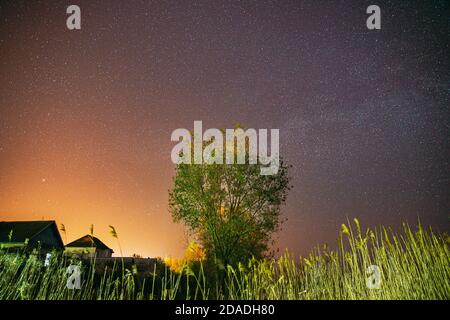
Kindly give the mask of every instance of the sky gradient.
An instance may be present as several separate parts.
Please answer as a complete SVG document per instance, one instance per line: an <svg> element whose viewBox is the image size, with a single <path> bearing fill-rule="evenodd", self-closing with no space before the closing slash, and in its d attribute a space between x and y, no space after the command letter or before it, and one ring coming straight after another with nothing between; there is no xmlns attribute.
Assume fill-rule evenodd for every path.
<svg viewBox="0 0 450 320"><path fill-rule="evenodd" d="M118 252L118 246L108 232L108 224L116 227L125 255L136 253L146 256L181 256L188 239L183 225L173 223L168 208L168 193L175 170L169 156L175 143L170 142L171 132L178 128L192 129L194 120L202 120L204 128L232 128L238 123L249 128L280 128L280 153L291 166L292 188L282 212L288 220L276 237L278 247L302 255L323 242L333 244L343 222L358 216L363 226L386 225L398 230L404 220L413 225L419 222L441 232L449 232L450 186L449 22L447 1L378 1L382 14L382 30L370 31L366 27L368 1L295 1L125 1L1 1L0 6L0 220L53 219L67 227L67 240L71 241L88 233L90 225L94 224L94 234ZM82 30L72 32L66 28L66 9L72 3L81 7Z"/></svg>

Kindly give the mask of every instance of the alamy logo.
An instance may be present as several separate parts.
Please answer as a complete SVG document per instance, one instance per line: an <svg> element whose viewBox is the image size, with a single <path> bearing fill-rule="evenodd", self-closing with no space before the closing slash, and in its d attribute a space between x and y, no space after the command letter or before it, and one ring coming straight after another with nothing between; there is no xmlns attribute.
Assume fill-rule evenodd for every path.
<svg viewBox="0 0 450 320"><path fill-rule="evenodd" d="M50 262L52 255L51 253L47 253L45 258L44 265L46 267L48 267L50 264Z"/></svg>
<svg viewBox="0 0 450 320"><path fill-rule="evenodd" d="M370 30L380 30L381 28L381 10L379 6L375 5L371 5L367 8L366 13L370 15L366 22L367 28Z"/></svg>
<svg viewBox="0 0 450 320"><path fill-rule="evenodd" d="M173 131L171 135L171 141L179 141L179 143L173 147L171 155L172 162L176 164L240 164L245 164L247 159L249 164L261 164L260 175L273 175L277 174L279 167L279 129L270 129L270 156L268 153L268 129L256 129L231 129L221 130L213 128L206 130L203 134L202 121L194 121L194 129L193 133L185 129L180 128Z"/></svg>
<svg viewBox="0 0 450 320"><path fill-rule="evenodd" d="M66 9L66 13L71 15L67 18L66 23L66 25L69 30L80 30L81 28L81 10L79 6L75 5L71 5Z"/></svg>
<svg viewBox="0 0 450 320"><path fill-rule="evenodd" d="M366 275L368 276L366 280L366 285L368 289L380 289L382 281L381 280L381 272L379 267L375 265L370 265L366 270Z"/></svg>
<svg viewBox="0 0 450 320"><path fill-rule="evenodd" d="M69 289L80 289L81 287L81 271L80 266L76 265L71 265L67 267L66 273L71 275L67 278L66 287Z"/></svg>

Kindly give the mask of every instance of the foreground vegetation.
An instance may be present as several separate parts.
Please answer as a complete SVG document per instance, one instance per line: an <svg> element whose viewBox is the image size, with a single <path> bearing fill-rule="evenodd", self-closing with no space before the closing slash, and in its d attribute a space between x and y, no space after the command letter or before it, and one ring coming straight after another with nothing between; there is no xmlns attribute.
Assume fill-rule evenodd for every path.
<svg viewBox="0 0 450 320"><path fill-rule="evenodd" d="M206 263L186 263L180 272L173 272L161 262L156 264L149 277L141 278L134 270L120 263L99 274L95 272L95 261L79 263L83 272L82 282L79 290L68 289L66 285L68 276L66 269L71 262L67 258L54 256L49 262L49 266L44 266L44 261L36 254L8 252L8 249L0 251L0 299L182 299L450 299L450 254L448 237L435 235L431 230L425 230L420 227L414 232L405 224L402 234L396 234L384 228L374 231L370 230L362 231L356 219L353 228L343 224L339 239L339 248L335 252L321 247L305 258L296 259L287 252L277 260L251 260L245 264L240 264L234 268L230 266L221 268L213 273ZM366 284L367 278L366 269L372 265L379 266L381 273L381 287L377 289L369 289Z"/></svg>

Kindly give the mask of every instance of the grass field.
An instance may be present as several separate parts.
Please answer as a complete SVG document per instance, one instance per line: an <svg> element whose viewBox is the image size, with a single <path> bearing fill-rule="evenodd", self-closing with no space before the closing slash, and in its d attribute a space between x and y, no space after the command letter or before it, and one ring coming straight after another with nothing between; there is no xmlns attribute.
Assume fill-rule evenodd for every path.
<svg viewBox="0 0 450 320"><path fill-rule="evenodd" d="M124 268L120 263L110 270L99 275L94 272L95 268L93 264L80 265L83 274L80 290L68 289L66 285L68 277L66 270L69 263L66 258L54 256L48 266L44 266L43 260L36 255L21 253L10 253L7 248L0 251L0 299L190 299L371 299L450 299L450 261L449 240L447 236L433 234L432 230L425 230L420 227L414 231L405 224L400 234L395 234L385 228L374 230L361 230L358 221L354 220L353 227L344 224L339 234L339 248L335 252L324 248L317 249L307 257L295 258L287 252L278 259L257 261L252 260L235 268L229 267L221 271L224 276L223 285L219 286L204 266L198 263L185 266L182 272L176 273L166 267L153 269L152 276L142 279L131 270ZM366 283L369 276L366 272L370 265L379 267L381 284L378 289L369 289Z"/></svg>

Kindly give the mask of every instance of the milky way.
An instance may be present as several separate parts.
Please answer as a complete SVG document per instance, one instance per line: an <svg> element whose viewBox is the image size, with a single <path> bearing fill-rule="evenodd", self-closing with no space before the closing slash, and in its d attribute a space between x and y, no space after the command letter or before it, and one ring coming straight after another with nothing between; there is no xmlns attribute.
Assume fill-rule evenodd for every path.
<svg viewBox="0 0 450 320"><path fill-rule="evenodd" d="M206 128L233 128L237 123L250 128L280 128L280 153L290 165L293 187L282 213L289 219L277 237L277 247L304 254L316 245L327 242L333 245L342 223L357 216L364 226L373 227L383 224L398 229L403 221L414 225L420 222L442 232L449 232L449 150L450 146L449 109L449 36L448 1L378 1L382 16L382 30L367 30L367 1L242 1L90 1L1 1L0 11L0 220L53 219L66 225L69 241L87 233L92 222L103 241L116 248L106 226L113 224L118 231L126 254L138 253L148 256L179 255L187 243L183 226L173 224L167 206L167 191L171 186L174 168L169 156L173 145L169 135L176 128L192 128L194 120L202 120ZM66 28L66 7L76 3L81 7L82 30L71 31Z"/></svg>

